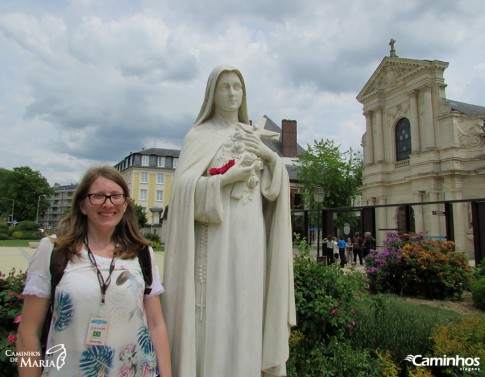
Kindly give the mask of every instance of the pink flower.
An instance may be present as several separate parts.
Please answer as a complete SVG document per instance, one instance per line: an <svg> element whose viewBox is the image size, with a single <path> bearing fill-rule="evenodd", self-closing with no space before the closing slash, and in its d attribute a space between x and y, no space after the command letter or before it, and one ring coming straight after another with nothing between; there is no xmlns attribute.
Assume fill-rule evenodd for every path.
<svg viewBox="0 0 485 377"><path fill-rule="evenodd" d="M11 291L9 291L8 294L8 296L11 296L9 297L13 296L13 292Z"/></svg>
<svg viewBox="0 0 485 377"><path fill-rule="evenodd" d="M338 309L336 308L334 308L331 313L334 317L337 317L338 315Z"/></svg>
<svg viewBox="0 0 485 377"><path fill-rule="evenodd" d="M22 294L20 294L17 296L18 300L21 300L22 298Z"/></svg>
<svg viewBox="0 0 485 377"><path fill-rule="evenodd" d="M16 336L13 334L9 334L7 338L10 343L11 343L15 342Z"/></svg>
<svg viewBox="0 0 485 377"><path fill-rule="evenodd" d="M13 323L16 324L20 323L21 319L21 315L17 315L14 320Z"/></svg>
<svg viewBox="0 0 485 377"><path fill-rule="evenodd" d="M356 327L356 323L357 322L353 321L352 322L347 324L347 328L351 330L352 329L355 327Z"/></svg>

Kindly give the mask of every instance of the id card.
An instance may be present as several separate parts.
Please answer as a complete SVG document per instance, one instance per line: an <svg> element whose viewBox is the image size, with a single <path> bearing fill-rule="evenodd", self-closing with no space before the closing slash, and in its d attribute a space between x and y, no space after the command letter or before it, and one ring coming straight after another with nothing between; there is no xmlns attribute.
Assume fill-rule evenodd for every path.
<svg viewBox="0 0 485 377"><path fill-rule="evenodd" d="M86 339L86 345L104 345L106 340L108 328L108 320L104 318L98 317L94 317L90 319Z"/></svg>

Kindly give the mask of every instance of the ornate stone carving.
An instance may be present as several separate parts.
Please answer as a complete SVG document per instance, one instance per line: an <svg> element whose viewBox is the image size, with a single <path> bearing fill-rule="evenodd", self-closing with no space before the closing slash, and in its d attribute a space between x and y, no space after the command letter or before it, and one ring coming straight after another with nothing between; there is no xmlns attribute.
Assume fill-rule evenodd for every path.
<svg viewBox="0 0 485 377"><path fill-rule="evenodd" d="M419 65L415 64L404 63L396 62L388 62L383 66L378 74L375 79L367 89L364 95L367 95L375 91L388 89L397 85L401 82L402 77L419 68Z"/></svg>
<svg viewBox="0 0 485 377"><path fill-rule="evenodd" d="M457 127L459 140L460 142L460 146L466 148L474 148L481 147L485 146L485 134L483 130L481 124L476 123L467 130L463 130L463 128L459 126Z"/></svg>

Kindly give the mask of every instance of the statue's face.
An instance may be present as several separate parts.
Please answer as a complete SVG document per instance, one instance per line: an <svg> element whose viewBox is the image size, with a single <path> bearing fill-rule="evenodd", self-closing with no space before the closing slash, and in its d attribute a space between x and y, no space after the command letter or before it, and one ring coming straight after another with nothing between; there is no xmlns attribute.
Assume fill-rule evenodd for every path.
<svg viewBox="0 0 485 377"><path fill-rule="evenodd" d="M237 111L241 105L243 96L243 89L242 84L237 74L233 72L223 72L219 77L216 85L214 99L214 103L216 107L223 111L230 112Z"/></svg>

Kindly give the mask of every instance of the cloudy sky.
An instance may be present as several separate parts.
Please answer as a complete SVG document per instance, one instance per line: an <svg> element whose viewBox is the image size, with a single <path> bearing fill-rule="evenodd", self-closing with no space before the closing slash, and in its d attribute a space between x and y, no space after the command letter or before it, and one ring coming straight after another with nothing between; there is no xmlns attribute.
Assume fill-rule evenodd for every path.
<svg viewBox="0 0 485 377"><path fill-rule="evenodd" d="M405 2L389 0L246 0L236 2L232 0L1 0L0 8L0 167L9 169L25 165L41 172L51 183L67 184L76 182L87 167L100 162L117 163L130 153L151 147L179 148L184 136L195 120L201 106L208 74L216 65L230 63L242 71L247 86L250 117L255 121L264 114L280 125L282 119L295 119L298 123L298 141L303 147L317 139L332 139L344 149L358 150L365 125L362 108L355 98L384 57L389 55L389 39L395 38L397 55L404 58L438 60L451 63L444 75L449 99L485 106L485 36L483 17L485 6L484 0L409 0Z"/></svg>

